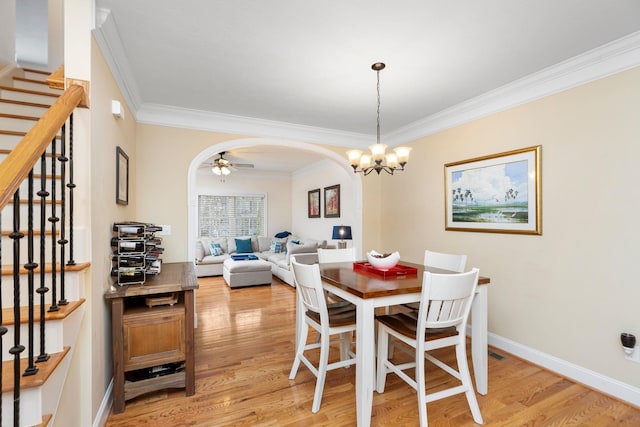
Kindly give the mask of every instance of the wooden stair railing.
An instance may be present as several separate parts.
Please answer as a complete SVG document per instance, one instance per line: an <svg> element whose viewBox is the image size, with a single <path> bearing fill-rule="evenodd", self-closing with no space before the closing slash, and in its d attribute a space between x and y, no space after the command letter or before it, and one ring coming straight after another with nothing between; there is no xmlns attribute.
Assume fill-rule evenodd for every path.
<svg viewBox="0 0 640 427"><path fill-rule="evenodd" d="M80 104L84 96L84 89L78 85L73 85L66 90L4 160L0 165L0 211L4 208L20 185L27 177L60 129L72 113Z"/></svg>
<svg viewBox="0 0 640 427"><path fill-rule="evenodd" d="M73 266L73 235L68 241L65 234L66 228L72 233L73 221L73 160L72 156L73 132L73 111L86 102L85 86L81 84L71 84L10 152L0 164L0 212L4 212L6 207L11 204L13 227L8 236L13 242L13 253L5 258L11 258L13 293L13 343L8 343L13 362L13 425L20 425L20 393L22 376L35 375L38 371L35 363L49 361L45 346L45 295L50 290L45 283L45 273L50 282L51 296L48 312L60 311L59 305L68 305L65 295L65 259L67 255L67 243L71 243L70 255L67 265ZM21 311L27 311L28 336L23 342L20 335ZM50 192L45 189L47 177L54 177L61 180L61 198L56 197L56 185L52 183ZM40 336L40 354L35 356L34 327L39 320ZM20 226L21 208L22 204L27 204L27 230L21 231ZM3 310L0 310L0 352L4 346L3 339L8 330L3 321ZM25 299L21 294L21 274L27 274L26 307L21 307L21 301ZM50 268L37 268L46 264L45 251L47 237L50 237ZM25 237L28 251L26 260L20 258L20 240ZM36 230L33 219L35 214L34 205L40 205L40 229ZM29 194L26 201L20 200L20 185L26 182ZM35 259L34 243L36 235L40 237L40 260ZM35 189L35 175L40 175L41 190ZM47 175L46 158L51 156L51 172ZM51 232L45 231L45 217L51 224ZM33 173L39 160L41 174ZM3 411L0 406L0 423L4 424ZM59 176L55 167L59 161L61 170ZM4 368L0 372L0 383L5 375ZM35 294L39 294L40 304L35 303ZM58 216L57 205L61 205L61 217ZM28 348L26 360L20 356ZM61 291L60 301L56 295L59 287ZM36 288L37 273L41 284ZM55 149L58 141L60 145L60 153ZM58 265L56 255L58 251L60 260ZM69 158L66 152L67 144L69 148ZM0 280L0 287L7 285ZM4 234L0 229L0 241ZM0 253L0 264L4 254ZM69 176L65 171L69 166ZM39 315L34 312L39 309Z"/></svg>

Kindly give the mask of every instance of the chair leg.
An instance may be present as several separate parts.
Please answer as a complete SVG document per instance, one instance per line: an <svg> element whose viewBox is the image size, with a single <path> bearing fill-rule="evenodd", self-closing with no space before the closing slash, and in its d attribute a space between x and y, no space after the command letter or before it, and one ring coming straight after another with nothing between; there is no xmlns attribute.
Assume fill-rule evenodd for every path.
<svg viewBox="0 0 640 427"><path fill-rule="evenodd" d="M456 353L458 368L462 383L467 387L467 391L465 393L474 421L478 424L483 424L483 420L480 409L478 404L468 366L466 352L466 342L464 340L456 346Z"/></svg>
<svg viewBox="0 0 640 427"><path fill-rule="evenodd" d="M317 378L312 409L312 413L317 413L320 408L326 374L327 370L329 350L330 338L327 334L322 334L321 339L321 344Z"/></svg>
<svg viewBox="0 0 640 427"><path fill-rule="evenodd" d="M424 348L420 352L416 348L415 359L416 359L415 374L418 401L419 419L420 427L428 427L427 408L427 401L425 377L425 369Z"/></svg>
<svg viewBox="0 0 640 427"><path fill-rule="evenodd" d="M292 367L290 372L289 379L295 379L300 363L301 359L301 355L303 354L307 339L309 327L305 322L300 333L298 345L296 351L296 353Z"/></svg>
<svg viewBox="0 0 640 427"><path fill-rule="evenodd" d="M379 325L378 332L378 341L377 346L378 350L377 355L377 365L376 374L377 372L376 391L383 394L385 387L387 373L387 369L385 363L388 359L388 353L389 335L386 330L383 326Z"/></svg>
<svg viewBox="0 0 640 427"><path fill-rule="evenodd" d="M350 331L345 333L341 333L340 336L340 359L341 361L348 360L349 358L349 352L351 349L351 335Z"/></svg>

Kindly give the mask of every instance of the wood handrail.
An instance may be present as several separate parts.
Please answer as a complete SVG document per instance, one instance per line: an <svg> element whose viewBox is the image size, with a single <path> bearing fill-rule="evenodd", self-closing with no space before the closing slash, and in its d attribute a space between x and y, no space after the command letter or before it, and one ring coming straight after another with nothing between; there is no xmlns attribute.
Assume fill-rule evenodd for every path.
<svg viewBox="0 0 640 427"><path fill-rule="evenodd" d="M84 98L84 88L79 85L71 85L46 112L43 116L4 160L0 165L0 211L4 208L20 185L24 181L52 140L56 135L67 119Z"/></svg>

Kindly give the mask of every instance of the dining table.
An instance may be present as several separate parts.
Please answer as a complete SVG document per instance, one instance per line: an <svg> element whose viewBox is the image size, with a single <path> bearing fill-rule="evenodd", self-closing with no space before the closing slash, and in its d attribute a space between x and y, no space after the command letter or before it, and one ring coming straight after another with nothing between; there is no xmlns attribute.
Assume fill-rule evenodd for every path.
<svg viewBox="0 0 640 427"><path fill-rule="evenodd" d="M419 302L422 288L423 276L424 271L442 274L455 274L456 272L405 262L399 264L404 267L415 268L415 273L400 275L387 274L361 270L363 263L342 262L319 264L324 290L356 305L356 368L355 380L357 427L370 426L375 384L375 316L376 308ZM487 333L488 285L490 281L489 277L480 276L472 307L471 339L473 370L475 375L477 392L484 395L488 389L488 348ZM296 344L304 317L302 309L298 301L296 313Z"/></svg>

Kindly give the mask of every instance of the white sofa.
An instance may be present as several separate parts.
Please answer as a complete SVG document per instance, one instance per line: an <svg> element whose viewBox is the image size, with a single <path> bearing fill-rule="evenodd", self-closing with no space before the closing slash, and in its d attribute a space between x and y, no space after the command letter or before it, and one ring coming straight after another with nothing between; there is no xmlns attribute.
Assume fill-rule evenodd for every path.
<svg viewBox="0 0 640 427"><path fill-rule="evenodd" d="M271 263L271 273L289 285L295 286L290 268L290 257L294 255L303 262L317 262L317 248L327 248L327 240L317 240L290 235L284 238L248 236L213 238L202 238L196 242L196 254L195 267L197 277L216 276L223 275L223 264L225 260L230 258L231 254L237 253L236 239L250 239L252 252L260 258ZM210 243L218 243L224 253L220 255L211 255ZM280 243L283 250L277 253L271 250L274 242Z"/></svg>

